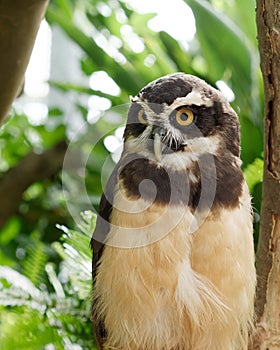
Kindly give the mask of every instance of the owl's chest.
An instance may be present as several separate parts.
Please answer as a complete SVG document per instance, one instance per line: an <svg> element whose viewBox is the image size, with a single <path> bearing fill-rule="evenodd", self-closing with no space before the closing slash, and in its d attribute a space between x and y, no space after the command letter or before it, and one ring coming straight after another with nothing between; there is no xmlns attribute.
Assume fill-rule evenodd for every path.
<svg viewBox="0 0 280 350"><path fill-rule="evenodd" d="M141 344L148 341L150 342L145 349L173 349L178 341L184 344L182 349L201 349L200 339L206 340L216 332L221 332L216 338L221 340L228 324L217 322L224 318L227 312L231 330L223 344L229 344L234 332L240 331L236 319L243 321L248 315L250 307L247 300L253 300L255 281L251 217L248 203L229 210L222 209L214 215L210 214L193 234L189 233L194 223L194 217L188 207L148 205L144 200L131 202L119 192L116 196L118 208L114 208L111 217L111 227L108 237L108 243L104 249L96 275L95 291L99 301L97 308L105 322L105 327L108 331L107 344L120 344L125 338L127 342L121 349L142 349ZM232 349L227 345L213 344L208 349ZM194 343L190 344L190 332L195 333ZM157 341L157 346L151 345L153 341ZM215 323L212 319L215 314Z"/></svg>
<svg viewBox="0 0 280 350"><path fill-rule="evenodd" d="M111 218L111 229L108 239L108 244L104 249L97 272L95 287L95 293L98 297L97 313L101 313L101 318L105 320L105 327L108 331L108 337L105 343L120 349L173 349L181 337L178 332L178 321L180 317L180 312L177 302L181 297L178 288L178 278L185 265L190 271L190 264L186 258L189 254L190 248L190 237L183 234L189 224L190 215L185 215L184 219L176 217L176 209L172 207L169 213L165 207L158 207L154 205L143 210L140 206L145 204L144 200L141 205L130 207L132 213L128 215L122 211L114 208ZM124 200L121 205L126 205Z"/></svg>
<svg viewBox="0 0 280 350"><path fill-rule="evenodd" d="M146 158L141 157L137 154L134 159L130 159L131 156L126 157L124 164L121 168L119 180L119 189L124 192L128 199L137 201L142 200L152 203L154 202L160 206L178 205L193 206L194 197L199 197L201 184L200 177L200 170L197 162L192 162L194 155L190 154L185 159L175 154L164 157L163 161L169 164L159 164Z"/></svg>

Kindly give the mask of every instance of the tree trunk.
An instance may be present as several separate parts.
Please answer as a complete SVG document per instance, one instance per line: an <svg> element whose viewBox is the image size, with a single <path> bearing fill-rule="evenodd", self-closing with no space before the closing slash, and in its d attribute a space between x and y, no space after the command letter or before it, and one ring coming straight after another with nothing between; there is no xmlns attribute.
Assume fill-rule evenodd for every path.
<svg viewBox="0 0 280 350"><path fill-rule="evenodd" d="M34 44L36 36L41 20L44 15L48 0L0 0L0 87L0 122L6 117L10 109L12 103L20 91L23 81L25 72Z"/></svg>
<svg viewBox="0 0 280 350"><path fill-rule="evenodd" d="M252 349L275 350L280 350L280 4L279 0L257 0L257 18L258 38L265 95L265 116L264 121L265 132L264 171L260 234L257 252L257 269L258 279L255 308L256 312L256 333L253 339Z"/></svg>

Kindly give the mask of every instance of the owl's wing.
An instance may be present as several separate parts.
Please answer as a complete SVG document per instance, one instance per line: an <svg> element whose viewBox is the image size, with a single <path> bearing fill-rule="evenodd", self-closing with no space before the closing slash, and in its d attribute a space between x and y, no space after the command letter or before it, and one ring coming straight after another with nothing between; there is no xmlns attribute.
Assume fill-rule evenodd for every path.
<svg viewBox="0 0 280 350"><path fill-rule="evenodd" d="M118 175L120 166L118 164L113 171L109 179L101 198L97 220L96 225L91 241L91 247L93 252L92 261L92 269L93 291L94 291L95 278L99 260L101 258L107 236L110 230L110 216L112 211L113 205L114 196L118 180ZM102 349L102 345L106 337L106 331L103 322L99 320L95 312L95 307L96 299L93 294L93 302L92 317L94 325L95 331L95 335L101 349Z"/></svg>
<svg viewBox="0 0 280 350"><path fill-rule="evenodd" d="M91 241L91 246L93 253L92 266L93 282L95 278L96 269L103 250L107 235L110 230L110 216L112 211L115 191L117 186L119 170L120 166L117 164L112 173L108 181L104 191L101 197L96 225Z"/></svg>

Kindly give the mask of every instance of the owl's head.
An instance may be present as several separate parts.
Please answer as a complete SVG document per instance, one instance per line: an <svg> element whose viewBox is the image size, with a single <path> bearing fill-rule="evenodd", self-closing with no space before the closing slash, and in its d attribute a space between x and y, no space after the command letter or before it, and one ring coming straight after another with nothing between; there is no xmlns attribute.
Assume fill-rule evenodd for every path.
<svg viewBox="0 0 280 350"><path fill-rule="evenodd" d="M238 118L224 96L218 91L202 80L194 76L182 73L175 73L160 78L150 83L139 92L136 97L131 99L131 106L129 110L126 128L124 134L125 147L123 152L140 154L160 164L172 164L175 155L195 155L199 157L206 153L216 155L227 153L239 158L240 147Z"/></svg>

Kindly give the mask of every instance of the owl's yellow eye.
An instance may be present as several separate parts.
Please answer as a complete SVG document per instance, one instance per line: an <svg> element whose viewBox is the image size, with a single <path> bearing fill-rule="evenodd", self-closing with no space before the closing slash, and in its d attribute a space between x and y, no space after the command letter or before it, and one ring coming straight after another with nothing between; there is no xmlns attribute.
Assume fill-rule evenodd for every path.
<svg viewBox="0 0 280 350"><path fill-rule="evenodd" d="M144 125L148 125L147 117L146 116L143 109L141 109L138 114L138 119L140 123Z"/></svg>
<svg viewBox="0 0 280 350"><path fill-rule="evenodd" d="M190 125L193 121L194 119L194 115L192 111L189 109L184 107L180 109L176 112L175 118L177 123L181 126L186 126Z"/></svg>

